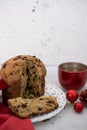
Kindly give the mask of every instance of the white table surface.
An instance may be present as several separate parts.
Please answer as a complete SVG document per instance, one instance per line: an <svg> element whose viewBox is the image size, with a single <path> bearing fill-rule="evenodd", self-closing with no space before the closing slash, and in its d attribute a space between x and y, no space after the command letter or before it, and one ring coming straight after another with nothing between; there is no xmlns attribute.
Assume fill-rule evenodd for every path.
<svg viewBox="0 0 87 130"><path fill-rule="evenodd" d="M87 130L87 108L84 108L83 112L79 113L76 113L73 109L72 105L67 101L65 108L59 113L55 116L51 118L48 120L35 123L34 124L35 130ZM60 88L65 92L66 92L60 85L58 81L57 70L58 72L57 68L58 70L57 66L49 66L48 65L47 70L46 82L48 82L52 83L56 85ZM83 88L84 90L87 86L87 85L86 84Z"/></svg>

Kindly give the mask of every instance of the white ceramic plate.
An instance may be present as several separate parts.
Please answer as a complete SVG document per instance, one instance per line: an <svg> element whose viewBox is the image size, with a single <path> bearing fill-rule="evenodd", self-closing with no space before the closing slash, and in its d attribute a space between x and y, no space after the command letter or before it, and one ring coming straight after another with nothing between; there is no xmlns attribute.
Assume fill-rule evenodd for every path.
<svg viewBox="0 0 87 130"><path fill-rule="evenodd" d="M59 105L58 109L55 110L49 113L39 115L32 118L31 119L31 120L33 123L42 121L50 118L54 116L60 112L64 107L66 103L66 98L64 92L59 88L58 87L58 86L51 84L46 84L45 95L52 95L56 97Z"/></svg>

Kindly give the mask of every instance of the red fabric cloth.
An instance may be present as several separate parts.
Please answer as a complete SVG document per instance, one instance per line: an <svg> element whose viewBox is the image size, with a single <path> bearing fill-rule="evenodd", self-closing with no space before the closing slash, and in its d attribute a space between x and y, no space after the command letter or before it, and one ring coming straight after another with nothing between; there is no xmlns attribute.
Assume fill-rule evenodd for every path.
<svg viewBox="0 0 87 130"><path fill-rule="evenodd" d="M34 127L30 119L29 118L23 119L21 119L17 117L13 116L8 113L8 107L7 107L2 103L0 103L0 130L34 130ZM5 82L6 81L0 80L0 90L6 89L8 86Z"/></svg>
<svg viewBox="0 0 87 130"><path fill-rule="evenodd" d="M0 103L0 114L8 114L8 107L7 107L2 103Z"/></svg>
<svg viewBox="0 0 87 130"><path fill-rule="evenodd" d="M2 79L0 79L0 90L1 90L5 89L9 87L7 83Z"/></svg>
<svg viewBox="0 0 87 130"><path fill-rule="evenodd" d="M0 114L0 130L34 130L34 128L31 122L28 118L24 119L21 119L14 116L12 116L8 114Z"/></svg>

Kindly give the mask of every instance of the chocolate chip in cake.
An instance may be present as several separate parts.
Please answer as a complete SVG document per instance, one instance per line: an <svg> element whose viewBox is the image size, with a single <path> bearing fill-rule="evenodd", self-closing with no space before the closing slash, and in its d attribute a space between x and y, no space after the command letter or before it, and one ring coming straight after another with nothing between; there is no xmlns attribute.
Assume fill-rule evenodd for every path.
<svg viewBox="0 0 87 130"><path fill-rule="evenodd" d="M12 75L14 73L12 72L9 74Z"/></svg>
<svg viewBox="0 0 87 130"><path fill-rule="evenodd" d="M34 65L29 68L32 69L36 67Z"/></svg>
<svg viewBox="0 0 87 130"><path fill-rule="evenodd" d="M38 110L40 111L44 108L41 107L39 107Z"/></svg>
<svg viewBox="0 0 87 130"><path fill-rule="evenodd" d="M26 68L26 74L29 75L29 70L30 69Z"/></svg>
<svg viewBox="0 0 87 130"><path fill-rule="evenodd" d="M24 76L24 73L22 73L22 76Z"/></svg>
<svg viewBox="0 0 87 130"><path fill-rule="evenodd" d="M18 112L19 111L17 106L13 106L15 107L13 109L16 111L14 112Z"/></svg>
<svg viewBox="0 0 87 130"><path fill-rule="evenodd" d="M45 103L52 104L54 103L52 101L48 101Z"/></svg>
<svg viewBox="0 0 87 130"><path fill-rule="evenodd" d="M42 98L38 99L41 100L45 100Z"/></svg>
<svg viewBox="0 0 87 130"><path fill-rule="evenodd" d="M35 81L35 78L33 78L33 81Z"/></svg>
<svg viewBox="0 0 87 130"><path fill-rule="evenodd" d="M52 104L46 103L46 105L52 107Z"/></svg>
<svg viewBox="0 0 87 130"><path fill-rule="evenodd" d="M27 83L26 90L31 90L32 88L33 87L28 85L30 84Z"/></svg>
<svg viewBox="0 0 87 130"><path fill-rule="evenodd" d="M38 92L35 94L39 97L40 97L40 93Z"/></svg>
<svg viewBox="0 0 87 130"><path fill-rule="evenodd" d="M35 58L36 58L36 56L32 56Z"/></svg>
<svg viewBox="0 0 87 130"><path fill-rule="evenodd" d="M22 104L21 106L22 108L26 108L27 106L26 102L25 104Z"/></svg>
<svg viewBox="0 0 87 130"><path fill-rule="evenodd" d="M32 75L33 74L30 74L30 78Z"/></svg>
<svg viewBox="0 0 87 130"><path fill-rule="evenodd" d="M44 83L42 83L42 87L44 87Z"/></svg>
<svg viewBox="0 0 87 130"><path fill-rule="evenodd" d="M41 62L40 58L38 61Z"/></svg>
<svg viewBox="0 0 87 130"><path fill-rule="evenodd" d="M14 60L21 59L21 55L17 56L12 60Z"/></svg>
<svg viewBox="0 0 87 130"><path fill-rule="evenodd" d="M18 63L15 63L15 66L18 66Z"/></svg>
<svg viewBox="0 0 87 130"><path fill-rule="evenodd" d="M4 63L3 66L4 69L6 67L6 63Z"/></svg>
<svg viewBox="0 0 87 130"><path fill-rule="evenodd" d="M26 60L28 58L25 56L21 58L23 59L21 60Z"/></svg>

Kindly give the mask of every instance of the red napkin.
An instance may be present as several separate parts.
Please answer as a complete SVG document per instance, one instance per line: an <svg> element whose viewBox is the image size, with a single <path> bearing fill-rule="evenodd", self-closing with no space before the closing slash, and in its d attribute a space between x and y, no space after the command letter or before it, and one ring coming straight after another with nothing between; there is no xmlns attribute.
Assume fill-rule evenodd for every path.
<svg viewBox="0 0 87 130"><path fill-rule="evenodd" d="M30 119L29 118L23 119L21 119L17 117L13 116L8 113L8 108L6 106L5 107L3 103L0 103L0 130L34 130L34 127ZM5 81L1 79L0 82L0 90L6 89L8 86L5 82Z"/></svg>
<svg viewBox="0 0 87 130"><path fill-rule="evenodd" d="M0 130L34 130L34 128L31 122L28 118L24 119L21 119L14 116L10 116L9 114L0 114Z"/></svg>
<svg viewBox="0 0 87 130"><path fill-rule="evenodd" d="M8 106L7 108L4 104L0 102L0 114L8 114Z"/></svg>
<svg viewBox="0 0 87 130"><path fill-rule="evenodd" d="M0 79L0 90L2 90L6 88L8 88L8 84L2 79Z"/></svg>

